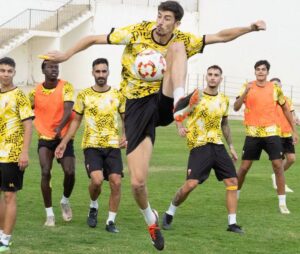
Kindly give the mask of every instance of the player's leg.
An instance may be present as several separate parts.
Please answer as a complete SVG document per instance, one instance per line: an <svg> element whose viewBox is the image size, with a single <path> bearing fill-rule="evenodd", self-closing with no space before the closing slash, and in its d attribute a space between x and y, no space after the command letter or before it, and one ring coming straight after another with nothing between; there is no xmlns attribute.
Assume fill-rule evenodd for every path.
<svg viewBox="0 0 300 254"><path fill-rule="evenodd" d="M187 71L187 56L184 44L183 42L176 42L171 44L168 48L167 55L166 54L167 70L164 75L163 84L163 95L174 98L174 119L177 121L183 121L186 117L192 110L199 100L199 93L198 88L192 93L185 97L185 86Z"/></svg>
<svg viewBox="0 0 300 254"><path fill-rule="evenodd" d="M40 145L43 141L39 141L39 147L38 150L40 164L41 170L41 189L47 218L46 219L45 226L55 226L55 218L52 205L52 195L51 176L51 172L54 155L54 152L47 147L46 146L42 146Z"/></svg>
<svg viewBox="0 0 300 254"><path fill-rule="evenodd" d="M2 217L3 221L1 223L3 227L3 231L1 235L0 244L0 252L10 251L9 244L14 227L16 222L17 212L17 191L21 190L23 186L23 176L24 172L19 169L18 163L6 163L3 167L1 165L1 178L0 176L1 184L0 188L3 192L3 205L1 208Z"/></svg>
<svg viewBox="0 0 300 254"><path fill-rule="evenodd" d="M62 167L64 173L63 190L63 194L60 203L61 208L62 212L62 216L63 220L68 222L72 220L72 211L69 199L71 195L75 182L75 157L74 153L73 140L70 140L67 145L62 158L59 161Z"/></svg>
<svg viewBox="0 0 300 254"><path fill-rule="evenodd" d="M148 199L148 195L146 183L148 174L149 167L149 163L151 158L153 147L152 140L147 136L143 141L138 144L136 148L127 155L128 166L131 180L131 185L134 198L140 209L148 226L148 228L153 244L158 250L162 250L164 247L164 239L160 231L158 224L158 220L156 211L151 209Z"/></svg>
<svg viewBox="0 0 300 254"><path fill-rule="evenodd" d="M164 213L162 221L162 225L163 229L167 230L171 228L171 225L177 209L187 198L192 191L198 186L199 182L197 179L189 179L185 181L185 182L177 191L171 202L169 207L167 211Z"/></svg>
<svg viewBox="0 0 300 254"><path fill-rule="evenodd" d="M226 205L228 213L228 226L227 231L228 231L241 234L244 233L240 226L237 225L236 215L237 211L237 194L238 182L236 177L234 178L228 178L223 180L224 183L226 187Z"/></svg>
<svg viewBox="0 0 300 254"><path fill-rule="evenodd" d="M97 223L98 209L99 209L98 198L101 193L101 188L104 178L102 168L103 170L103 154L101 149L91 148L86 148L88 149L84 149L84 158L85 166L87 174L90 179L90 182L88 188L90 199L89 211L88 213L87 222L88 226L92 227L96 227Z"/></svg>
<svg viewBox="0 0 300 254"><path fill-rule="evenodd" d="M71 195L75 182L75 157L68 156L61 159L60 158L60 162L62 166L64 174L63 189L63 194L60 203L62 210L62 216L64 221L71 221L72 219L72 210L71 208L69 199Z"/></svg>
<svg viewBox="0 0 300 254"><path fill-rule="evenodd" d="M109 203L109 212L108 217L106 223L106 229L108 232L117 233L119 232L115 224L115 220L118 210L121 198L121 180L122 176L119 174L113 173L109 175L109 182L111 193L110 192Z"/></svg>
<svg viewBox="0 0 300 254"><path fill-rule="evenodd" d="M108 177L110 187L109 208L108 216L105 229L109 232L114 233L118 233L119 231L116 226L115 220L118 210L121 198L121 182L123 174L123 166L121 154L121 150L116 148L112 148L107 150L107 154L106 158L104 162L104 174L106 181Z"/></svg>

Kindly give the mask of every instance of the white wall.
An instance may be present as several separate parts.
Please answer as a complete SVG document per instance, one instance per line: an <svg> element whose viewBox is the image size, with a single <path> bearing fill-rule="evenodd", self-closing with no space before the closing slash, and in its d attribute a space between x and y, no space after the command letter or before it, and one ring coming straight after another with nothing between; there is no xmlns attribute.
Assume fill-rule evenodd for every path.
<svg viewBox="0 0 300 254"><path fill-rule="evenodd" d="M283 82L286 86L294 85L294 91L298 94L300 103L300 92L298 84L300 84L300 75L298 75L300 54L299 42L300 36L300 20L299 16L300 12L300 1L296 0L253 0L249 1L233 0L201 0L199 8L200 10L200 31L204 34L214 33L224 28L249 25L250 23L259 19L265 20L267 24L267 30L264 32L251 33L240 38L235 41L225 44L210 45L206 47L203 55L197 56L198 60L198 68L202 73L210 64L219 64L224 70L225 75L250 79L254 79L254 64L257 60L266 59L271 63L270 78L274 76L280 77Z"/></svg>

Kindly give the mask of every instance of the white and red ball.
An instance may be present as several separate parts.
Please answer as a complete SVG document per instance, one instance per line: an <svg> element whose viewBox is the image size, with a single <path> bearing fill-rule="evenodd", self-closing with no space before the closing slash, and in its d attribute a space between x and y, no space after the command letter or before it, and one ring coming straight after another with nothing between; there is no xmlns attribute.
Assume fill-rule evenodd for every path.
<svg viewBox="0 0 300 254"><path fill-rule="evenodd" d="M154 50L145 50L138 54L135 61L134 65L134 69L137 76L141 79L145 81L157 81L162 80L164 72L166 71L166 61L163 55L160 53Z"/></svg>

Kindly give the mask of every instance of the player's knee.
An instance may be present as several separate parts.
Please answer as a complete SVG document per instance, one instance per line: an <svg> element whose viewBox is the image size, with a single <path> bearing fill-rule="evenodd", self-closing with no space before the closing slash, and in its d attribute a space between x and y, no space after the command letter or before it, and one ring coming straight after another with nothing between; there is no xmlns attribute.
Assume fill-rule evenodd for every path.
<svg viewBox="0 0 300 254"><path fill-rule="evenodd" d="M296 160L296 156L295 155L291 155L287 157L287 163L291 164L290 165L294 164Z"/></svg>
<svg viewBox="0 0 300 254"><path fill-rule="evenodd" d="M195 189L198 185L198 181L192 180L188 180L184 186L184 188L182 188L182 191L188 193Z"/></svg>
<svg viewBox="0 0 300 254"><path fill-rule="evenodd" d="M42 180L50 181L51 177L51 173L50 169L48 169L42 168L42 170L41 174Z"/></svg>
<svg viewBox="0 0 300 254"><path fill-rule="evenodd" d="M69 168L64 171L65 176L69 178L74 178L75 176L75 169L76 168L72 167L70 168Z"/></svg>
<svg viewBox="0 0 300 254"><path fill-rule="evenodd" d="M145 181L142 181L134 180L131 182L131 186L134 193L139 193L144 191L146 187Z"/></svg>

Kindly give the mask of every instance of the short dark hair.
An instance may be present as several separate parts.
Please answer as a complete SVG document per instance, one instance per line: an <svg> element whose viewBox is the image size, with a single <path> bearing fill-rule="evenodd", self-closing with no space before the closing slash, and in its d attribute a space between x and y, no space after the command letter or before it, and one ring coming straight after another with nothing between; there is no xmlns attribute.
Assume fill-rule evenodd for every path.
<svg viewBox="0 0 300 254"><path fill-rule="evenodd" d="M219 70L222 75L223 72L220 66L216 65L213 65L209 67L208 66L207 71L211 69L215 69Z"/></svg>
<svg viewBox="0 0 300 254"><path fill-rule="evenodd" d="M180 4L176 1L164 1L166 2L161 2L159 6L158 5L158 10L161 11L170 11L174 13L175 19L176 21L180 21L182 18L184 14L184 10Z"/></svg>
<svg viewBox="0 0 300 254"><path fill-rule="evenodd" d="M280 79L275 77L276 78L273 78L269 81L273 82L277 82L281 83L281 80Z"/></svg>
<svg viewBox="0 0 300 254"><path fill-rule="evenodd" d="M105 58L98 58L94 60L92 64L92 68L93 67L99 64L106 64L107 66L108 67L109 67L109 63L107 59Z"/></svg>
<svg viewBox="0 0 300 254"><path fill-rule="evenodd" d="M43 71L45 67L47 62L49 62L49 60L43 60L42 65L41 63L41 68Z"/></svg>
<svg viewBox="0 0 300 254"><path fill-rule="evenodd" d="M268 71L270 70L270 66L271 66L269 62L266 60L260 60L256 62L254 66L254 70L255 69L260 66L263 65L265 65Z"/></svg>
<svg viewBox="0 0 300 254"><path fill-rule="evenodd" d="M14 68L16 67L16 63L15 63L14 59L13 59L9 57L5 57L0 59L0 64L2 64L10 66Z"/></svg>

